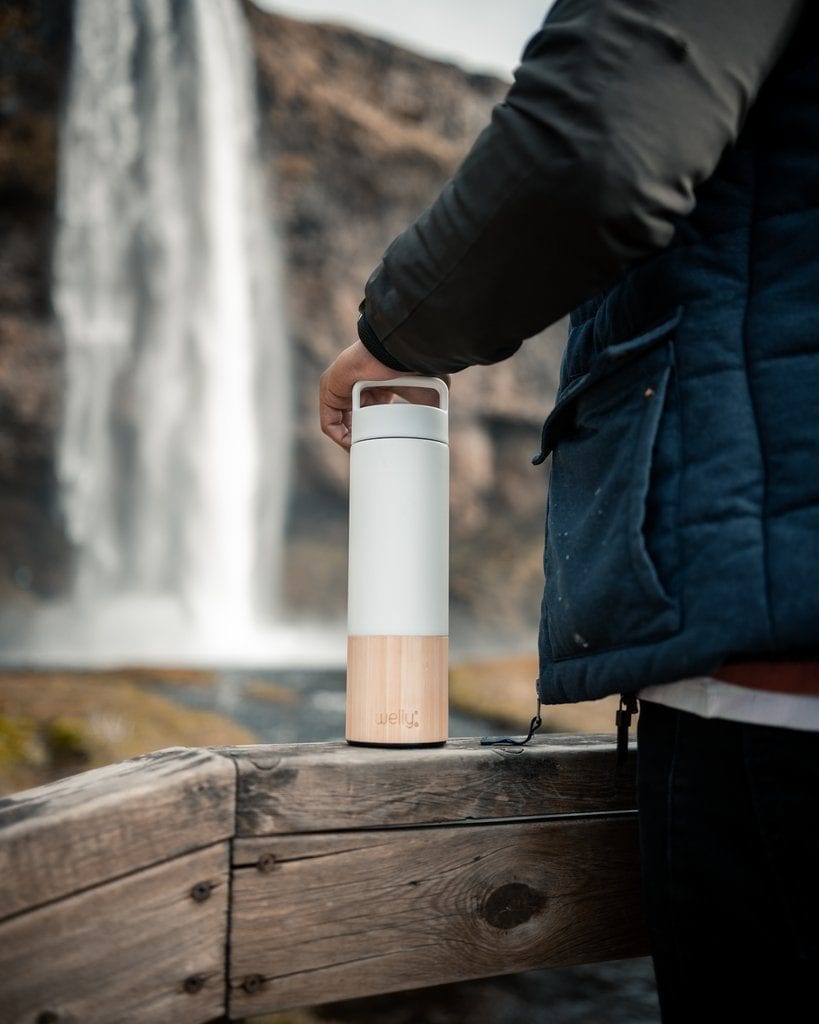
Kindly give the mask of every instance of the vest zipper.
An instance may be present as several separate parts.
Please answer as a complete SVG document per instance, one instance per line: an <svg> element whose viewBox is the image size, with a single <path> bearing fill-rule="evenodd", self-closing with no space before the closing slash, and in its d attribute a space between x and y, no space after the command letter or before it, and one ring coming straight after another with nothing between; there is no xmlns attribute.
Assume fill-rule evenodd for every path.
<svg viewBox="0 0 819 1024"><path fill-rule="evenodd" d="M626 763L628 751L628 735L633 716L639 712L638 699L634 693L621 693L619 705L616 715L617 761L618 767Z"/></svg>

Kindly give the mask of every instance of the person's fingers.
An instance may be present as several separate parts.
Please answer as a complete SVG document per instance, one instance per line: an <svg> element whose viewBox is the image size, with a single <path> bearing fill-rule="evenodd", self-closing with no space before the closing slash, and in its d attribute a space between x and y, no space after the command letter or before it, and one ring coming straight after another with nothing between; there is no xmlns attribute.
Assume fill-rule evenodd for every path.
<svg viewBox="0 0 819 1024"><path fill-rule="evenodd" d="M394 401L398 391L384 387L380 388L368 388L362 391L360 402L362 407L380 404L388 404Z"/></svg>
<svg viewBox="0 0 819 1024"><path fill-rule="evenodd" d="M418 404L435 405L439 404L439 396L433 388L390 388L388 382L396 375L395 371L376 360L358 341L339 354L321 376L319 384L319 413L322 432L335 443L346 449L350 449L351 441L352 392L355 382L361 380L384 380L388 386L367 389L362 392L361 405L390 404L397 396ZM443 377L448 387L450 379L448 375Z"/></svg>
<svg viewBox="0 0 819 1024"><path fill-rule="evenodd" d="M440 404L440 397L437 390L431 388L421 387L401 388L399 387L392 393L412 403L431 406L436 406ZM443 375L439 378L442 379L449 389L451 379L449 375Z"/></svg>
<svg viewBox="0 0 819 1024"><path fill-rule="evenodd" d="M321 376L320 381L319 415L322 432L337 444L344 448L349 448L350 442L351 395L347 395L334 389L331 376L332 367Z"/></svg>
<svg viewBox="0 0 819 1024"><path fill-rule="evenodd" d="M324 431L325 435L345 450L349 450L351 446L351 435L348 429L344 424L339 423L337 424L329 424Z"/></svg>
<svg viewBox="0 0 819 1024"><path fill-rule="evenodd" d="M393 388L385 386L368 388L361 393L360 404L364 407L380 404L388 404L394 402L398 398L414 404L430 406L436 406L440 404L440 395L434 388L420 387L403 387ZM450 385L450 377L443 378L448 388ZM412 376L413 374L408 373L404 376Z"/></svg>

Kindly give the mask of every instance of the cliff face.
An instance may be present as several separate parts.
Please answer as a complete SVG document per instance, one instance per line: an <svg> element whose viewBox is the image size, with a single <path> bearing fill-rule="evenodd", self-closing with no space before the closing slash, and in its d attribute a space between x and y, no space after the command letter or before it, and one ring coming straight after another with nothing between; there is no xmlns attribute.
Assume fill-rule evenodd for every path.
<svg viewBox="0 0 819 1024"><path fill-rule="evenodd" d="M343 28L306 24L264 12L244 1L257 61L262 134L271 169L271 193L284 251L288 324L295 354L293 372L297 414L285 601L294 612L343 613L346 581L346 456L319 434L316 412L317 377L335 353L352 341L364 282L391 238L432 200L503 96L505 84L489 77L470 74ZM35 0L6 0L0 15L0 602L27 591L46 595L65 587L69 560L54 493L53 458L60 399L60 347L49 302L49 273L54 216L58 118L66 81L72 5ZM530 342L516 358L494 368L469 370L454 378L452 398L452 593L455 612L485 631L530 636L537 620L544 476L528 464L554 389L562 329L553 329L554 337Z"/></svg>
<svg viewBox="0 0 819 1024"><path fill-rule="evenodd" d="M53 4L45 0L6 0L0 10L0 601L33 587L42 595L57 591L63 586L66 560L54 494L53 467L54 434L59 417L60 353L49 301L49 271L57 164L57 126L70 40L71 4Z"/></svg>
<svg viewBox="0 0 819 1024"><path fill-rule="evenodd" d="M299 408L288 581L290 605L344 609L347 457L321 437L316 416L317 377L334 355L354 339L357 310L367 277L393 237L431 202L468 150L507 88L503 82L430 60L384 42L340 27L300 23L245 5L256 50L264 137L272 156L281 232L286 247L288 312L297 354L295 378ZM451 425L452 487L452 610L477 626L508 636L532 636L537 621L542 575L540 564L545 481L529 462L554 391L564 328L560 325L527 345L514 359L494 367L468 369L453 380Z"/></svg>

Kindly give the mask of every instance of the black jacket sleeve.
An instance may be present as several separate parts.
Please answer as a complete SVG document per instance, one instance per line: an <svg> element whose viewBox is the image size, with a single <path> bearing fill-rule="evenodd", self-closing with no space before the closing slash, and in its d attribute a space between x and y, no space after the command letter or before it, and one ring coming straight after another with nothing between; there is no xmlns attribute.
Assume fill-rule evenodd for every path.
<svg viewBox="0 0 819 1024"><path fill-rule="evenodd" d="M528 42L510 90L458 170L429 209L393 241L366 286L358 335L375 356L392 367L437 374L507 358L528 338L607 286L637 261L671 242L675 220L693 210L695 187L712 173L725 149L736 140L752 102L791 34L803 0L558 0L538 33Z"/></svg>

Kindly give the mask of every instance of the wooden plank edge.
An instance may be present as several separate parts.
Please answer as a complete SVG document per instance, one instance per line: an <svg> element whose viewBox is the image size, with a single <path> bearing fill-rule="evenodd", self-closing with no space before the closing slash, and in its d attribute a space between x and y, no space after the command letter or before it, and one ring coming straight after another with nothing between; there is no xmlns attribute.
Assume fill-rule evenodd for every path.
<svg viewBox="0 0 819 1024"><path fill-rule="evenodd" d="M236 835L242 837L322 831L504 819L635 807L635 757L630 757L625 765L617 766L615 738L607 734L549 734L524 747L486 747L476 738L457 739L440 748L383 748L351 746L342 742L270 746L252 745L217 749L236 760L238 770Z"/></svg>
<svg viewBox="0 0 819 1024"><path fill-rule="evenodd" d="M87 1021L91 1024L106 1024L112 1020L163 1024L170 1019L185 1024L205 1024L226 1011L226 978L230 872L228 840L182 855L0 922L0 1020L6 1024L27 1024L33 1020ZM140 920L148 931L149 940L139 925Z"/></svg>
<svg viewBox="0 0 819 1024"><path fill-rule="evenodd" d="M7 921L19 915L187 854L195 853L222 841L230 841L235 834L236 812L237 768L235 760L209 748L171 747L78 774L0 799L0 878L6 883L0 890L0 921ZM158 766L173 776L175 761L183 766L197 758L195 766L199 771L210 766L217 772L230 772L221 782L230 806L218 812L219 826L198 841L189 841L185 829L171 829L174 841L142 855L133 850L120 861L121 870L106 869L102 865L116 860L112 849L95 850L102 859L99 867L86 870L84 882L66 887L72 868L61 865L66 881L61 885L58 878L46 879L44 884L37 874L48 875L51 863L60 858L59 839L89 818L91 826L113 808L121 809L130 792L136 800L150 804L159 789L169 785L168 778L152 779L150 771ZM38 897L26 898L9 886L21 861L26 868L36 865L27 888L37 890ZM67 851L80 861L86 852L74 845ZM44 817L41 812L54 806L54 813ZM98 786L96 797L88 792ZM218 791L209 795L217 798L222 794Z"/></svg>
<svg viewBox="0 0 819 1024"><path fill-rule="evenodd" d="M646 955L648 945L640 907L637 814L607 818L519 824L510 822L486 828L416 830L292 836L237 841L238 857L250 863L234 869L233 934L229 1004L236 1018L320 1003L549 967Z"/></svg>

